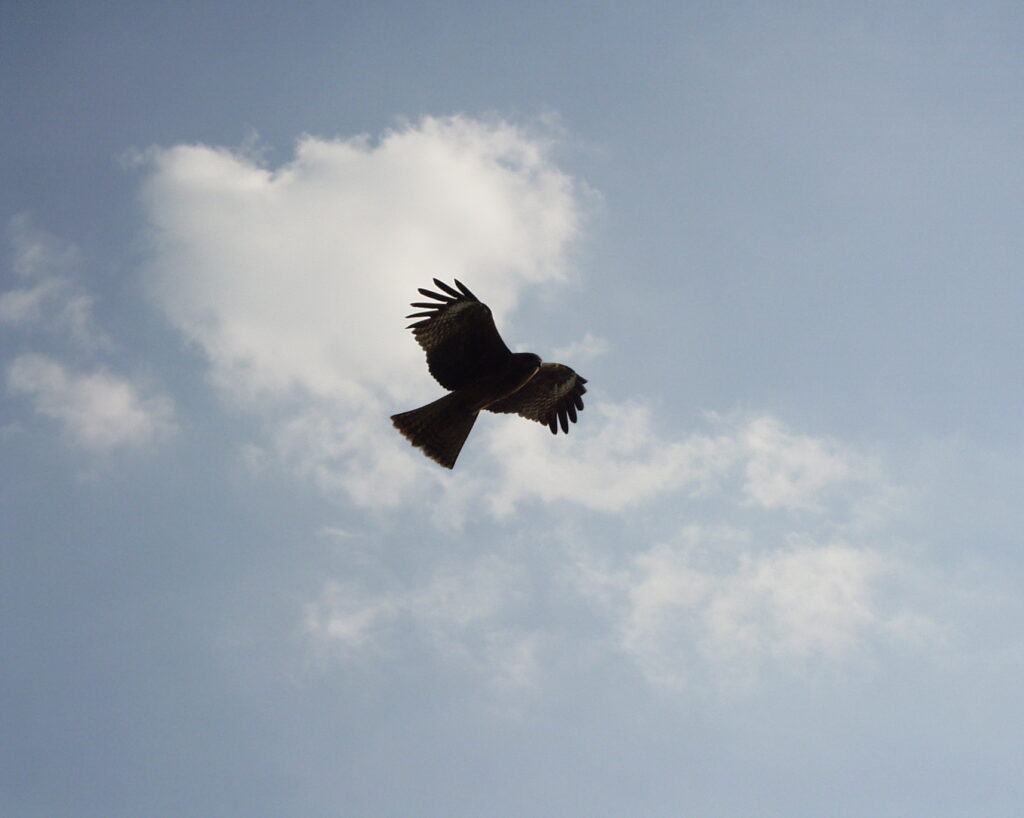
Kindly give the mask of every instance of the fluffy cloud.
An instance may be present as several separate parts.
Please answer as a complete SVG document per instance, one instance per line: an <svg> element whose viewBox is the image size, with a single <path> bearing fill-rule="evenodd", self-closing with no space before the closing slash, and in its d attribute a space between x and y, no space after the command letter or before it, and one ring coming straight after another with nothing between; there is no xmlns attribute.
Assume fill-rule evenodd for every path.
<svg viewBox="0 0 1024 818"><path fill-rule="evenodd" d="M142 194L151 225L152 255L147 274L157 303L169 319L208 359L211 379L227 399L268 419L264 450L329 493L369 506L392 506L417 486L435 486L434 468L389 427L388 415L438 396L416 345L402 329L407 304L432 277L464 279L485 297L502 326L525 287L566 278L566 253L581 220L580 187L552 164L544 142L509 124L454 117L424 121L385 133L378 140L301 138L290 161L278 168L266 168L251 153L192 144L148 151L140 160L147 171Z"/></svg>
<svg viewBox="0 0 1024 818"><path fill-rule="evenodd" d="M409 373L421 373L420 355L399 328L404 306L433 277L466 279L486 295L499 320L515 303L523 286L565 276L564 254L581 218L573 182L551 163L542 144L511 125L458 118L432 119L384 134L379 140L302 138L290 163L272 170L245 153L198 145L149 151L144 199L153 230L151 277L156 298L172 322L208 355L214 380L234 399L248 401L298 390L353 406L380 396L410 400L416 390Z"/></svg>
<svg viewBox="0 0 1024 818"><path fill-rule="evenodd" d="M129 381L104 371L83 374L70 372L58 362L42 355L28 354L16 358L8 368L7 383L11 393L29 396L37 413L60 422L69 441L91 451L105 451L120 447L150 444L166 436L174 427L172 404L166 397L143 394L138 387Z"/></svg>

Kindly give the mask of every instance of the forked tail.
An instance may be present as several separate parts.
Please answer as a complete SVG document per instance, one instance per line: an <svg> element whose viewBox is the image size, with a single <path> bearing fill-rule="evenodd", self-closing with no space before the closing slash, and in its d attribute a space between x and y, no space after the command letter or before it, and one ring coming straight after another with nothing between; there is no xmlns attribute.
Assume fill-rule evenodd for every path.
<svg viewBox="0 0 1024 818"><path fill-rule="evenodd" d="M451 393L420 408L391 416L394 426L415 446L423 450L426 455L444 467L452 469L480 411L467 410L457 393Z"/></svg>

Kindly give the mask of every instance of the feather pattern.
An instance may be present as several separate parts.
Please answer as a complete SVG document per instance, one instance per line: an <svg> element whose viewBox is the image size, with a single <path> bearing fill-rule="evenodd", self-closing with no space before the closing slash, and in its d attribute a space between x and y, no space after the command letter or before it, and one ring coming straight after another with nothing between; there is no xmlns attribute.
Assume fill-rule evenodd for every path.
<svg viewBox="0 0 1024 818"><path fill-rule="evenodd" d="M583 409L582 395L587 391L585 385L587 380L565 365L553 363L544 363L527 383L514 393L485 407L490 411L498 413L515 413L525 418L548 425L553 434L557 434L559 425L564 433L568 433L569 422L577 422L577 412Z"/></svg>
<svg viewBox="0 0 1024 818"><path fill-rule="evenodd" d="M440 385L450 390L459 389L482 375L505 365L511 353L498 332L489 308L478 300L466 287L456 280L457 290L435 278L434 283L445 295L420 287L419 292L435 302L414 302L411 306L421 309L405 317L423 319L408 326L427 355L428 369Z"/></svg>

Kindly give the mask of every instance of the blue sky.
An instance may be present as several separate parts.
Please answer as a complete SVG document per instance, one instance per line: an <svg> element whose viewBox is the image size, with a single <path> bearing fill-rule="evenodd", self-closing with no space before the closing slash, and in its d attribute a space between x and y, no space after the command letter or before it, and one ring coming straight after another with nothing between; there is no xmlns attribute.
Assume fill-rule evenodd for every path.
<svg viewBox="0 0 1024 818"><path fill-rule="evenodd" d="M307 3L9 3L0 6L0 163L1 649L0 811L9 816L622 816L1007 816L1020 814L1019 736L1022 731L1022 338L1024 12L1015 4ZM387 418L439 396L402 316L430 278L461 279L492 307L508 344L572 366L589 379L586 409L567 438L513 416L482 417L450 474L407 445Z"/></svg>

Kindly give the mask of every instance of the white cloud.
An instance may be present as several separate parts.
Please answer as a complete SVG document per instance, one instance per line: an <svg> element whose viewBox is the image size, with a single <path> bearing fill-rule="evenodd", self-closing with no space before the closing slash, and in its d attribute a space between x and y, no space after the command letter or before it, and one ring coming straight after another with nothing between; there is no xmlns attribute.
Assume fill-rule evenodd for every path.
<svg viewBox="0 0 1024 818"><path fill-rule="evenodd" d="M490 438L489 447L502 472L490 500L496 514L509 514L522 499L568 500L594 510L615 512L660 494L681 490L698 491L723 473L734 459L732 440L692 435L675 441L659 438L652 429L649 410L638 404L615 405L607 402L587 409L586 423L580 424L565 439L537 433L538 428L514 418L503 419Z"/></svg>
<svg viewBox="0 0 1024 818"><path fill-rule="evenodd" d="M167 397L143 394L139 387L127 380L104 371L83 374L70 372L58 362L42 355L28 354L16 358L8 368L7 381L9 392L29 396L37 413L61 423L67 437L75 444L93 451L103 451L126 446L146 445L161 439L174 429L173 406Z"/></svg>
<svg viewBox="0 0 1024 818"><path fill-rule="evenodd" d="M262 167L247 154L199 145L149 151L144 197L155 237L151 276L157 299L173 323L208 355L216 382L233 398L244 401L299 389L348 404L363 404L368 398L409 399L423 394L427 379L409 380L421 356L401 326L405 306L432 277L465 279L484 295L499 317L514 305L523 286L565 276L564 252L577 230L579 211L572 181L551 164L542 145L511 125L455 118L431 119L384 134L380 140L302 138L292 161L275 170Z"/></svg>
<svg viewBox="0 0 1024 818"><path fill-rule="evenodd" d="M709 415L711 434L688 431L674 436L657 434L649 410L640 403L615 404L605 401L587 410L586 422L573 429L569 436L553 441L549 435L538 435L534 427L513 420L499 425L489 437L489 450L501 467L501 478L489 499L496 514L509 514L522 500L570 501L598 511L615 512L672 492L704 497L727 488L731 495L764 509L820 511L827 493L852 482L868 482L880 487L880 476L871 461L830 439L793 434L776 418Z"/></svg>
<svg viewBox="0 0 1024 818"><path fill-rule="evenodd" d="M443 391L428 377L420 349L404 328L407 305L433 277L463 280L487 300L500 323L526 286L565 278L567 250L580 222L579 186L552 164L544 143L510 124L453 117L429 119L385 133L379 140L301 138L292 161L273 169L262 166L252 153L191 144L146 153L144 199L152 229L152 257L148 272L154 297L169 319L209 360L211 378L225 397L268 419L266 449L331 494L340 494L361 505L386 506L401 502L404 490L437 484L430 464L390 428L389 414L435 399Z"/></svg>

